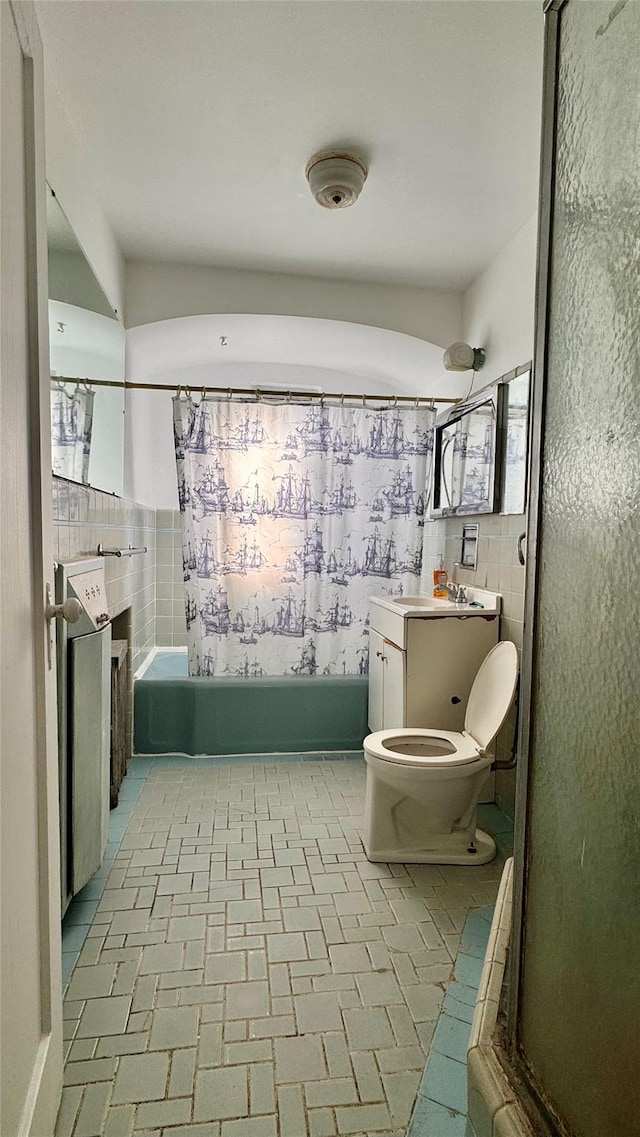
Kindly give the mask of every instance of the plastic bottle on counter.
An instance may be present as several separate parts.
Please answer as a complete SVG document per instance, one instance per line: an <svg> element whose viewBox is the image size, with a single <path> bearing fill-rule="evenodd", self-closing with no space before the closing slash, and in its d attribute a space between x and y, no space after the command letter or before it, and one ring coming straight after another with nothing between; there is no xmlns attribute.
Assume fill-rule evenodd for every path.
<svg viewBox="0 0 640 1137"><path fill-rule="evenodd" d="M443 555L439 553L438 566L433 573L433 594L434 598L447 599L448 595L446 586L448 579L447 571L444 565Z"/></svg>

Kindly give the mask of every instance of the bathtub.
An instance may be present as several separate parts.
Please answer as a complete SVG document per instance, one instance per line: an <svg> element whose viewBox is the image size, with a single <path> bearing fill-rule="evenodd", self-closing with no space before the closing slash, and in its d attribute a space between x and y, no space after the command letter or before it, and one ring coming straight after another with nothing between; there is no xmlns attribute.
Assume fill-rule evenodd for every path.
<svg viewBox="0 0 640 1137"><path fill-rule="evenodd" d="M134 751L139 754L159 754L218 755L362 750L362 741L368 732L367 719L368 677L359 675L296 677L188 677L186 650L158 650L136 675L134 686Z"/></svg>

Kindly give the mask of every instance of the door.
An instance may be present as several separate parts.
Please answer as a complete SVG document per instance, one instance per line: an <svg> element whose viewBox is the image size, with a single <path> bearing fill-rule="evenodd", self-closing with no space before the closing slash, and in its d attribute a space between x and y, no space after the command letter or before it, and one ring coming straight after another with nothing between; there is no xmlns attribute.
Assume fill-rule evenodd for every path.
<svg viewBox="0 0 640 1137"><path fill-rule="evenodd" d="M0 127L2 327L0 341L0 407L2 423L2 492L0 500L1 789L0 793L1 849L0 911L2 920L0 1042L2 1054L0 1132L8 1137L42 1137L53 1133L62 1079L61 979L55 674L47 662L46 584L53 581L49 421L45 185L41 46L32 3L4 3L0 5L2 93Z"/></svg>
<svg viewBox="0 0 640 1137"><path fill-rule="evenodd" d="M368 718L370 731L374 732L391 727L402 727L404 723L404 670L405 652L384 638L379 632L370 629L369 696Z"/></svg>
<svg viewBox="0 0 640 1137"><path fill-rule="evenodd" d="M639 1043L640 983L638 964L640 765L638 758L640 674L638 660L640 529L640 333L638 299L640 288L640 6L636 4L552 0L547 11L540 241L533 421L534 463L530 504L520 746L518 797L510 1022L512 1057L548 1116L558 1120L551 1130L588 1137L638 1137L640 1115Z"/></svg>
<svg viewBox="0 0 640 1137"><path fill-rule="evenodd" d="M371 732L377 732L383 728L384 669L384 637L374 629L370 629L369 678L368 723Z"/></svg>
<svg viewBox="0 0 640 1137"><path fill-rule="evenodd" d="M404 691L405 683L404 674L406 653L388 640L383 640L383 729L403 727L405 722L404 703Z"/></svg>
<svg viewBox="0 0 640 1137"><path fill-rule="evenodd" d="M111 630L108 626L97 631L69 639L70 665L70 737L72 804L72 891L75 895L99 868L105 855L108 835L110 766L110 706Z"/></svg>

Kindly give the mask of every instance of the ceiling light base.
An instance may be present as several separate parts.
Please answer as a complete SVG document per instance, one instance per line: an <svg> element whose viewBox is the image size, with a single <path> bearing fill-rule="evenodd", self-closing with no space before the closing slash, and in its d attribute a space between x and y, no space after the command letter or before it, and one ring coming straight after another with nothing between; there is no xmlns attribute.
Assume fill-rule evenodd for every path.
<svg viewBox="0 0 640 1137"><path fill-rule="evenodd" d="M361 192L367 177L367 169L363 161L353 154L344 152L322 151L313 156L307 164L305 172L311 191L317 203L324 208L333 210L346 208L354 204Z"/></svg>

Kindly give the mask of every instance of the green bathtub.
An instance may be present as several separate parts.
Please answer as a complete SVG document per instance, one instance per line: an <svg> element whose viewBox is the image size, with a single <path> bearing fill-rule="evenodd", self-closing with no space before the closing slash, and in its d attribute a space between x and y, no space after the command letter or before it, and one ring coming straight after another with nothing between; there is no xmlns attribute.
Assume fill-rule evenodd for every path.
<svg viewBox="0 0 640 1137"><path fill-rule="evenodd" d="M368 731L367 722L368 678L360 675L295 677L207 678L155 674L153 667L134 684L134 751L139 754L203 754L216 755L359 750Z"/></svg>

